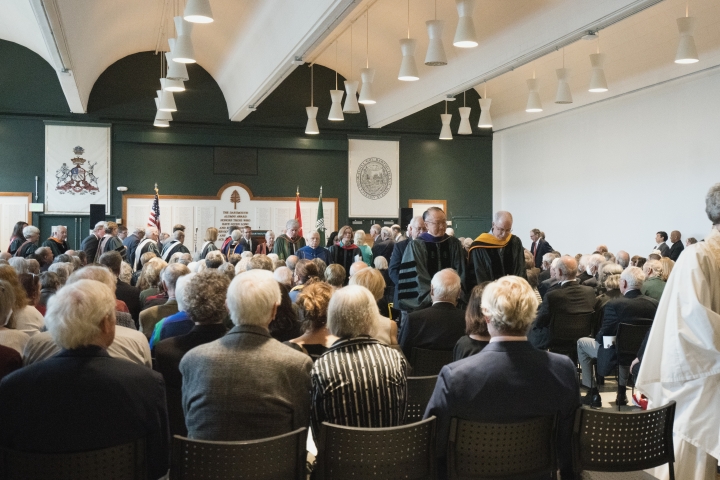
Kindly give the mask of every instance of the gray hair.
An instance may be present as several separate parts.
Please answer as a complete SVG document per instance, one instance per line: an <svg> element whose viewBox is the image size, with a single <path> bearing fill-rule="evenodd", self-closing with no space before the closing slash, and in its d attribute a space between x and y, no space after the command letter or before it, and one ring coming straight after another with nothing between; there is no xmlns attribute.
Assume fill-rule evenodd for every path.
<svg viewBox="0 0 720 480"><path fill-rule="evenodd" d="M432 277L431 284L433 291L433 296L440 301L456 302L459 297L461 288L461 281L459 276L455 270L451 268L447 268L439 271Z"/></svg>
<svg viewBox="0 0 720 480"><path fill-rule="evenodd" d="M8 264L13 267L17 274L19 275L24 273L28 273L28 266L27 262L24 258L20 257L13 257L8 260Z"/></svg>
<svg viewBox="0 0 720 480"><path fill-rule="evenodd" d="M646 274L647 278L657 277L661 277L663 273L663 267L661 262L657 260L649 260L644 264L643 268L643 272Z"/></svg>
<svg viewBox="0 0 720 480"><path fill-rule="evenodd" d="M265 234L266 239L269 235L275 235L273 231L271 230L267 230Z"/></svg>
<svg viewBox="0 0 720 480"><path fill-rule="evenodd" d="M242 237L242 231L238 229L232 231L231 236L232 240L235 242L239 241Z"/></svg>
<svg viewBox="0 0 720 480"><path fill-rule="evenodd" d="M252 270L237 275L230 284L227 294L227 305L234 325L253 325L267 327L272 319L273 308L280 305L281 299L281 292L278 282L273 278L273 274L265 270Z"/></svg>
<svg viewBox="0 0 720 480"><path fill-rule="evenodd" d="M587 264L586 263L586 268L594 267L597 270L602 263L606 262L606 258L601 254L592 254L589 258Z"/></svg>
<svg viewBox="0 0 720 480"><path fill-rule="evenodd" d="M173 263L166 266L161 273L161 279L165 284L168 290L175 290L177 282L179 278L190 273L190 271L187 266L179 263Z"/></svg>
<svg viewBox="0 0 720 480"><path fill-rule="evenodd" d="M498 333L512 335L525 335L533 320L537 311L538 301L532 289L525 279L515 276L505 276L486 286L483 292L481 303L483 314L490 318L490 323Z"/></svg>
<svg viewBox="0 0 720 480"><path fill-rule="evenodd" d="M630 258L629 253L622 250L618 251L615 257L616 261L616 263L622 267L623 269L628 267L630 263Z"/></svg>
<svg viewBox="0 0 720 480"><path fill-rule="evenodd" d="M282 266L275 269L273 273L274 278L277 282L282 284L289 288L292 288L292 284L293 274L292 270L286 266Z"/></svg>
<svg viewBox="0 0 720 480"><path fill-rule="evenodd" d="M373 262L376 269L380 270L384 270L389 268L388 263L386 258L382 256L377 256L379 257L374 258Z"/></svg>
<svg viewBox="0 0 720 480"><path fill-rule="evenodd" d="M559 275L569 280L574 279L577 275L578 271L576 261L574 257L567 255L558 258L558 262L555 267L558 275Z"/></svg>
<svg viewBox="0 0 720 480"><path fill-rule="evenodd" d="M67 281L73 270L71 265L67 263L55 263L49 266L48 271L53 272L57 274L60 279L61 285L65 285Z"/></svg>
<svg viewBox="0 0 720 480"><path fill-rule="evenodd" d="M615 275L619 276L622 272L624 268L620 265L609 262L602 265L599 271L599 275L598 277L600 285L607 287L606 282L609 277Z"/></svg>
<svg viewBox="0 0 720 480"><path fill-rule="evenodd" d="M637 267L628 267L622 272L621 276L621 280L626 281L628 285L628 289L641 289L644 283L645 279L645 275L641 269Z"/></svg>
<svg viewBox="0 0 720 480"><path fill-rule="evenodd" d="M493 222L498 222L502 220L502 218L507 217L509 218L511 222L513 221L513 217L511 213L507 211L504 211L500 210L495 213L493 218Z"/></svg>
<svg viewBox="0 0 720 480"><path fill-rule="evenodd" d="M329 302L327 326L331 334L343 338L352 338L362 335L375 335L378 312L376 301L368 289L359 285L350 285L335 292Z"/></svg>
<svg viewBox="0 0 720 480"><path fill-rule="evenodd" d="M560 257L557 253L553 252L547 252L549 253L545 253L542 257L542 261L548 264L551 264L554 259Z"/></svg>
<svg viewBox="0 0 720 480"><path fill-rule="evenodd" d="M58 233L59 229L62 229L60 228L67 230L67 227L63 225L57 225L51 227L51 233L53 236Z"/></svg>
<svg viewBox="0 0 720 480"><path fill-rule="evenodd" d="M392 237L392 229L389 227L386 226L382 227L380 231L382 240L383 239L388 239Z"/></svg>
<svg viewBox="0 0 720 480"><path fill-rule="evenodd" d="M97 231L97 230L101 229L104 231L107 226L107 222L105 221L100 221L96 223L93 229L93 231Z"/></svg>
<svg viewBox="0 0 720 480"><path fill-rule="evenodd" d="M133 235L138 235L145 232L145 229L140 227L137 227L133 229L132 232Z"/></svg>
<svg viewBox="0 0 720 480"><path fill-rule="evenodd" d="M299 229L300 225L298 221L294 219L293 219L286 221L286 229Z"/></svg>
<svg viewBox="0 0 720 480"><path fill-rule="evenodd" d="M93 280L101 283L108 287L114 293L117 285L116 278L108 268L103 266L96 266L88 266L72 273L65 284L66 285L70 285L76 283L81 280Z"/></svg>
<svg viewBox="0 0 720 480"><path fill-rule="evenodd" d="M84 279L63 287L62 294L57 294L51 297L48 303L45 321L47 328L56 344L65 349L75 349L93 343L101 332L100 324L107 316L115 321L115 297L112 290L102 283L94 280Z"/></svg>
<svg viewBox="0 0 720 480"><path fill-rule="evenodd" d="M173 232L172 236L174 240L179 241L182 243L184 241L185 235L185 234L183 230L177 230Z"/></svg>
<svg viewBox="0 0 720 480"><path fill-rule="evenodd" d="M132 279L132 273L133 275L132 267L126 262L121 262L121 271L118 277L119 280L125 283L130 284Z"/></svg>
<svg viewBox="0 0 720 480"><path fill-rule="evenodd" d="M354 231L354 241L356 245L361 246L365 245L366 244L365 239L365 231L359 229Z"/></svg>
<svg viewBox="0 0 720 480"><path fill-rule="evenodd" d="M717 183L710 188L706 196L706 213L711 222L715 225L720 224L720 183Z"/></svg>
<svg viewBox="0 0 720 480"><path fill-rule="evenodd" d="M153 233L157 234L158 233L158 229L155 227L147 227L145 230L145 237L149 238Z"/></svg>
<svg viewBox="0 0 720 480"><path fill-rule="evenodd" d="M26 239L27 238L36 234L38 235L40 234L40 230L36 227L31 225L29 225L23 228L23 235Z"/></svg>

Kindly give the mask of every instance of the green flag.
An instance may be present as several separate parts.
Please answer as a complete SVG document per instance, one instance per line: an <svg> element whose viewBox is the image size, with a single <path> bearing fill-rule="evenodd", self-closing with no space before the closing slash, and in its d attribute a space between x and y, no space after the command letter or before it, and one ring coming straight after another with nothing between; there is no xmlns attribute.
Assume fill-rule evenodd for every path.
<svg viewBox="0 0 720 480"><path fill-rule="evenodd" d="M320 194L319 198L317 218L315 227L318 232L320 236L320 246L325 247L325 229L323 208L322 197L322 185L320 188Z"/></svg>

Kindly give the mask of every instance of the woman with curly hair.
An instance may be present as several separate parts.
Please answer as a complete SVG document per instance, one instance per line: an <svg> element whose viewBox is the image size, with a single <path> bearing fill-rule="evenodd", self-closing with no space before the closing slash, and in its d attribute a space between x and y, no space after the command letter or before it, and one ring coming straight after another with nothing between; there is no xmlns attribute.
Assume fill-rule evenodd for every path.
<svg viewBox="0 0 720 480"><path fill-rule="evenodd" d="M293 282L294 286L289 293L290 299L295 302L299 294L305 286L319 280L318 279L319 275L316 264L310 260L306 259L300 259L296 264L293 275Z"/></svg>
<svg viewBox="0 0 720 480"><path fill-rule="evenodd" d="M328 306L334 290L329 284L322 282L316 282L309 285L300 292L295 303L298 307L304 333L300 336L284 343L294 348L308 354L314 361L327 351L338 338L330 333L327 327L327 316Z"/></svg>
<svg viewBox="0 0 720 480"><path fill-rule="evenodd" d="M10 284L16 297L12 308L13 312L9 321L6 326L22 331L31 336L40 331L44 328L44 319L41 313L35 307L28 304L29 300L25 290L15 270L8 265L0 265L0 280L4 280Z"/></svg>

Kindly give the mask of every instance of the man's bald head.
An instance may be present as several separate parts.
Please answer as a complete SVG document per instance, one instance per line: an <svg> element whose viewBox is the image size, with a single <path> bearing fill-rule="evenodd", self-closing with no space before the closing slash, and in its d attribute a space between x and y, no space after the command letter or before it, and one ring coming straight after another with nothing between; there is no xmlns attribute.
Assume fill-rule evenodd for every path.
<svg viewBox="0 0 720 480"><path fill-rule="evenodd" d="M622 250L616 253L616 263L621 266L623 267L623 269L628 267L630 262L630 257L628 252Z"/></svg>
<svg viewBox="0 0 720 480"><path fill-rule="evenodd" d="M351 277L361 270L365 268L369 268L367 264L361 261L357 261L352 264L350 268L349 275Z"/></svg>
<svg viewBox="0 0 720 480"><path fill-rule="evenodd" d="M678 231L676 230L671 232L670 237L671 242L673 243L677 242L681 240L681 233Z"/></svg>
<svg viewBox="0 0 720 480"><path fill-rule="evenodd" d="M441 301L456 304L460 294L461 288L461 282L460 278L455 270L450 268L446 268L436 273L431 280L431 290L430 294L433 302Z"/></svg>
<svg viewBox="0 0 720 480"><path fill-rule="evenodd" d="M574 280L576 278L578 270L578 266L577 262L574 257L567 255L560 257L556 267L557 272L557 276L560 281L570 280Z"/></svg>
<svg viewBox="0 0 720 480"><path fill-rule="evenodd" d="M500 240L505 240L512 230L513 224L513 217L511 213L506 211L499 211L495 213L493 220L491 232L493 236L494 236Z"/></svg>
<svg viewBox="0 0 720 480"><path fill-rule="evenodd" d="M427 231L426 225L422 216L415 216L411 221L408 227L408 234L409 238L414 239L418 237L421 234Z"/></svg>

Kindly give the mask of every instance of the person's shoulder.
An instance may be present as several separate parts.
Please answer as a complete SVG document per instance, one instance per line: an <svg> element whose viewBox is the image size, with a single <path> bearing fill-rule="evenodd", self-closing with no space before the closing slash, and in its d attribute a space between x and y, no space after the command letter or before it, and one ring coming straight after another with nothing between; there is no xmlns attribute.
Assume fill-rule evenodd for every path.
<svg viewBox="0 0 720 480"><path fill-rule="evenodd" d="M147 337L140 331L127 327L119 325L116 325L115 332L116 337L124 338L134 340L142 343L143 342L147 343Z"/></svg>

